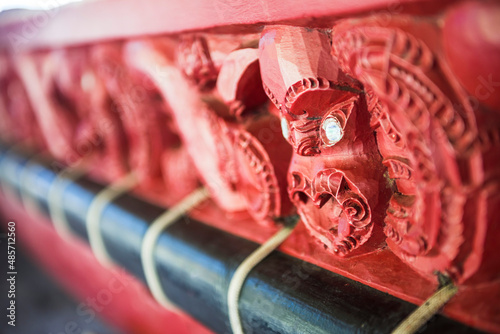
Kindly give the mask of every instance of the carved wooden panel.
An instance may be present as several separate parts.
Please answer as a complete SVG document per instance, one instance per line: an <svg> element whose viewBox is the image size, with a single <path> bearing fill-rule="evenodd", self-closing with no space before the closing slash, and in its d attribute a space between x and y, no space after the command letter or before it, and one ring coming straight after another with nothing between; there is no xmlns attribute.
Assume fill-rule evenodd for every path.
<svg viewBox="0 0 500 334"><path fill-rule="evenodd" d="M427 23L412 23L408 17L393 18L387 26L378 26L374 17L363 21L353 22L345 21L335 26L332 45L333 55L339 59L342 69L362 82L366 88L368 109L371 114L371 127L376 130L378 146L393 186L394 193L389 202L384 229L389 246L400 258L419 271L431 277L438 271L461 281L467 279L477 271L485 249L470 246L479 238L484 238L484 232L492 229L493 222L486 218L492 195L489 183L498 181L488 180L488 167L483 164L484 159L491 159L496 150L484 150L478 134L482 125L475 115L486 110L474 110L463 88L456 85L456 78L443 58L442 47L434 37L440 33L437 27ZM499 124L496 115L492 114L488 117L491 124Z"/></svg>
<svg viewBox="0 0 500 334"><path fill-rule="evenodd" d="M260 44L260 58L263 84L269 97L281 111L283 134L295 151L289 170L289 193L311 235L327 249L337 255L344 256L369 241L375 228L375 238L368 249L380 246L380 220L377 233L372 216L380 216L375 210L388 194L383 184L383 169L373 133L370 128L369 119L361 84L346 75L340 69L338 62L330 54L329 34L325 31L283 26L277 26L264 29Z"/></svg>
<svg viewBox="0 0 500 334"><path fill-rule="evenodd" d="M93 161L92 177L112 182L132 171L140 177L139 193L157 202L173 204L201 185L209 188L211 201L195 214L201 221L261 243L277 229L281 218L298 213L302 221L281 250L413 302L421 301L445 276L459 285L464 296L469 292L475 312L470 312L466 297L451 305L449 314L461 319L499 327L491 296L481 288L488 285L499 291L500 262L496 258L496 243L500 235L498 220L500 204L500 44L497 34L499 4L492 2L420 2L404 5L387 7L387 11L350 13L286 20L249 21L244 26L198 26L188 31L152 37L129 36L74 45L5 50L0 55L0 128L2 140L19 142L50 153L56 161L70 165L83 158ZM478 316L482 298L489 299L487 312Z"/></svg>

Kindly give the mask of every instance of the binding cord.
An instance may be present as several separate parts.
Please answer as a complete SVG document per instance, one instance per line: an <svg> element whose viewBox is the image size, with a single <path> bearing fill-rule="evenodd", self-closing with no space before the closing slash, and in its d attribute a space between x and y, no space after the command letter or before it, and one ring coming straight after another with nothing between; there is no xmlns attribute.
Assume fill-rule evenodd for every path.
<svg viewBox="0 0 500 334"><path fill-rule="evenodd" d="M154 252L156 244L163 230L174 222L180 217L208 198L209 194L207 188L199 188L186 197L180 202L165 212L155 219L147 230L142 243L141 254L141 258L144 272L147 284L152 294L159 304L173 311L177 311L177 309L163 291L154 260Z"/></svg>
<svg viewBox="0 0 500 334"><path fill-rule="evenodd" d="M8 160L7 156L12 152L18 151L24 147L23 142L20 142L13 144L5 150L2 154L2 158L0 161L0 170L4 177L0 177L0 182L3 194L8 201L12 202L16 202L19 200L15 194L15 192L12 187L8 184L7 180L7 176L5 172L8 168Z"/></svg>
<svg viewBox="0 0 500 334"><path fill-rule="evenodd" d="M49 190L48 197L48 207L51 220L55 229L61 237L66 237L72 233L62 204L63 200L63 195L66 188L71 182L75 181L87 173L84 167L87 165L88 159L82 157L75 165L64 169L58 173Z"/></svg>
<svg viewBox="0 0 500 334"><path fill-rule="evenodd" d="M108 265L112 263L112 260L107 251L101 234L100 219L103 211L106 206L116 198L126 192L135 187L139 181L136 173L132 172L116 182L99 192L93 200L87 213L86 220L86 224L89 241L89 243L94 254L101 264Z"/></svg>
<svg viewBox="0 0 500 334"><path fill-rule="evenodd" d="M392 334L412 334L416 332L435 315L436 315L441 308L457 293L458 289L454 284L450 282L438 290L419 307L410 314L406 319L401 322L397 328L392 331Z"/></svg>
<svg viewBox="0 0 500 334"><path fill-rule="evenodd" d="M32 177L32 173L30 172L30 168L39 164L38 160L46 154L42 151L41 153L37 153L28 159L28 160L24 165L21 171L20 176L20 185L19 189L21 197L21 200L25 210L33 214L36 214L40 212L40 208L37 202L32 199L28 194L28 189L35 188L32 183L30 179Z"/></svg>
<svg viewBox="0 0 500 334"><path fill-rule="evenodd" d="M251 270L265 258L283 242L287 239L294 229L298 220L298 216L293 216L292 223L283 227L245 259L239 266L235 272L230 282L227 297L229 318L231 327L233 334L244 334L238 308L240 294L244 283Z"/></svg>

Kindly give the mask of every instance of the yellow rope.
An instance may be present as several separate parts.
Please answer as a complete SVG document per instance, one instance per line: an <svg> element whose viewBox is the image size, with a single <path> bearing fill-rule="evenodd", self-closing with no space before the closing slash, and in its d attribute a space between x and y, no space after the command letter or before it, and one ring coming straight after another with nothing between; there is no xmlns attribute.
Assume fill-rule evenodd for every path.
<svg viewBox="0 0 500 334"><path fill-rule="evenodd" d="M88 160L86 159L82 159L74 166L67 167L58 173L49 190L48 197L48 205L49 213L55 229L63 238L69 235L71 231L66 216L64 209L61 204L64 191L71 181L75 181L87 173L84 168Z"/></svg>
<svg viewBox="0 0 500 334"><path fill-rule="evenodd" d="M231 280L228 291L227 299L230 323L233 334L244 334L239 313L239 299L242 287L247 277L251 270L265 258L283 242L284 242L293 231L295 226L295 225L283 227L242 262L235 272Z"/></svg>
<svg viewBox="0 0 500 334"><path fill-rule="evenodd" d="M155 219L146 232L142 243L141 254L143 269L148 286L155 299L163 306L172 310L178 310L168 298L162 288L160 280L158 276L154 259L154 252L156 244L163 230L177 220L178 218L186 213L203 201L208 198L209 194L206 188L199 188L186 197L180 202Z"/></svg>
<svg viewBox="0 0 500 334"><path fill-rule="evenodd" d="M117 197L128 191L136 186L139 180L134 172L132 172L116 182L99 192L93 200L87 213L86 219L86 223L89 241L89 243L95 256L102 264L107 265L111 264L112 260L107 251L101 234L100 220L102 212L107 205Z"/></svg>
<svg viewBox="0 0 500 334"><path fill-rule="evenodd" d="M419 307L414 311L404 320L400 324L397 328L393 330L392 334L411 334L417 331L426 323L457 293L458 289L456 286L450 283L438 290Z"/></svg>

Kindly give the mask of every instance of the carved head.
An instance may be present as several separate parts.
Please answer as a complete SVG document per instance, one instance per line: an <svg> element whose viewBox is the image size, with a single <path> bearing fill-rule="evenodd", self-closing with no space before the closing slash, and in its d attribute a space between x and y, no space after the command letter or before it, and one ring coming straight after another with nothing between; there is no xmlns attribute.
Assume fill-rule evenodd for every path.
<svg viewBox="0 0 500 334"><path fill-rule="evenodd" d="M324 31L284 26L277 26L264 29L260 44L260 65L264 88L271 101L280 109L283 135L295 150L288 173L288 192L310 234L328 250L337 255L344 256L368 241L374 230L372 207L378 204L379 187L382 182L383 167L377 149L373 131L370 127L366 103L361 85L341 71L336 61L330 54L330 35Z"/></svg>

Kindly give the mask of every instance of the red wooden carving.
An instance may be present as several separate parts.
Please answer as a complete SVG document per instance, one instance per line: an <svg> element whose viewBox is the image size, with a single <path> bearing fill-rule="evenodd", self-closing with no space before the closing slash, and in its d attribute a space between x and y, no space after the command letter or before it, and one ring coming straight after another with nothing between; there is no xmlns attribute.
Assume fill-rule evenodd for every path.
<svg viewBox="0 0 500 334"><path fill-rule="evenodd" d="M262 88L262 83L260 73L258 50L254 48L244 48L231 52L224 60L217 81L217 91L223 100L229 107L231 114L236 116L240 116L246 111L250 111L254 108L258 107L266 102L267 98Z"/></svg>
<svg viewBox="0 0 500 334"><path fill-rule="evenodd" d="M211 63L211 56L203 37L199 36L191 42L197 45L188 48L184 40L178 48L173 41L163 41L144 43L132 43L127 46L127 57L130 64L148 75L155 83L170 107L175 121L200 176L211 191L213 197L222 208L232 212L247 211L259 222L268 224L269 220L280 215L283 209L289 210L290 206L280 190L286 188L286 169L290 154L286 144L280 134L279 122L264 109L248 116L238 124L234 116L241 117L243 111L254 108L260 100L262 104L262 88L257 88L254 82L260 78L258 69L249 69L246 60L231 63L231 59L238 59L243 51L252 54L251 50L241 49L222 65L223 73L228 70L224 68L231 65L239 75L229 80L225 74L218 85L220 93L212 90L215 83L209 85L213 73L218 67ZM276 154L270 156L266 151L267 146ZM212 73L208 76L200 77L201 73ZM221 96L229 106L217 97ZM275 168L282 172L277 176ZM247 84L253 89L245 89Z"/></svg>
<svg viewBox="0 0 500 334"><path fill-rule="evenodd" d="M393 18L387 26L379 26L375 18L354 22L346 21L335 26L333 32L333 55L339 59L342 69L363 83L367 93L368 109L371 114L371 126L376 130L378 146L393 186L394 193L389 203L384 231L388 238L387 243L399 257L423 274L432 277L438 271L463 282L478 270L486 249L476 243L494 230L493 221L487 216L497 201L495 191L498 181L490 178L489 170L497 169L485 162L498 156L495 150L485 149L479 138L480 129L486 120L498 130L498 117L490 113L484 121L475 116L483 111L473 109L464 90L455 84L456 78L443 58L439 41L432 37L440 33L434 26L426 23L406 23L411 21L404 17Z"/></svg>
<svg viewBox="0 0 500 334"><path fill-rule="evenodd" d="M44 148L44 140L34 113L32 109L24 86L13 67L12 62L7 55L1 53L0 58L0 130L4 138L11 141L25 142L27 144L40 148Z"/></svg>
<svg viewBox="0 0 500 334"><path fill-rule="evenodd" d="M80 154L77 153L76 144L78 136L73 136L77 130L78 116L74 110L65 110L66 106L59 96L62 96L59 86L55 80L56 70L56 55L46 52L31 55L25 54L15 58L14 63L21 79L26 87L26 91L34 107L33 109L42 132L45 138L52 138L47 143L49 151L60 160L67 161L69 157L75 160L79 160ZM63 70L66 64L62 64Z"/></svg>
<svg viewBox="0 0 500 334"><path fill-rule="evenodd" d="M263 84L269 97L281 111L283 133L294 149L294 154L289 170L289 193L311 235L323 244L325 248L338 255L344 256L366 243L374 233L370 247L365 247L365 251L380 246L381 222L374 228L375 217L380 217L380 213L376 211L378 207L383 207L387 194L383 181L383 169L374 136L369 126L369 117L361 85L341 71L337 62L330 54L330 37L326 31L284 26L265 28L260 41L260 59Z"/></svg>
<svg viewBox="0 0 500 334"><path fill-rule="evenodd" d="M169 126L164 102L152 83L143 75L134 71L123 62L122 45L118 44L105 44L92 47L91 52L92 59L111 99L111 107L118 116L127 140L127 154L128 168L137 172L143 181L151 181L161 176L161 163L162 153L165 148L178 143L178 138L167 130Z"/></svg>
<svg viewBox="0 0 500 334"><path fill-rule="evenodd" d="M72 46L65 41L63 32L50 44L43 29L26 49L2 50L0 56L0 132L2 139L48 150L56 160L69 164L90 156L93 164L92 176L111 182L134 170L141 179L140 193L162 204L173 204L203 184L210 190L211 202L191 213L207 223L262 243L277 229L274 218L300 213L301 222L281 250L408 300L420 303L437 286L437 276L448 276L462 289L446 311L452 316L487 329L499 330L498 315L486 286L499 290L500 261L496 259L496 243L500 236L497 218L500 209L500 41L498 37L498 2L436 2L404 1L379 13L358 12L346 3L311 2L312 10L298 16L295 6L286 14L278 1L268 4L276 11L252 16L236 27L231 14L223 20L208 6L206 20L196 24L175 21L175 29L167 24L170 33L190 30L176 35L132 38L110 29L76 37ZM147 22L143 35L159 32L154 22ZM360 8L371 10L367 1L360 1ZM15 25L5 28L9 33L17 29ZM482 314L484 298L489 300ZM1 32L0 43L7 38Z"/></svg>

